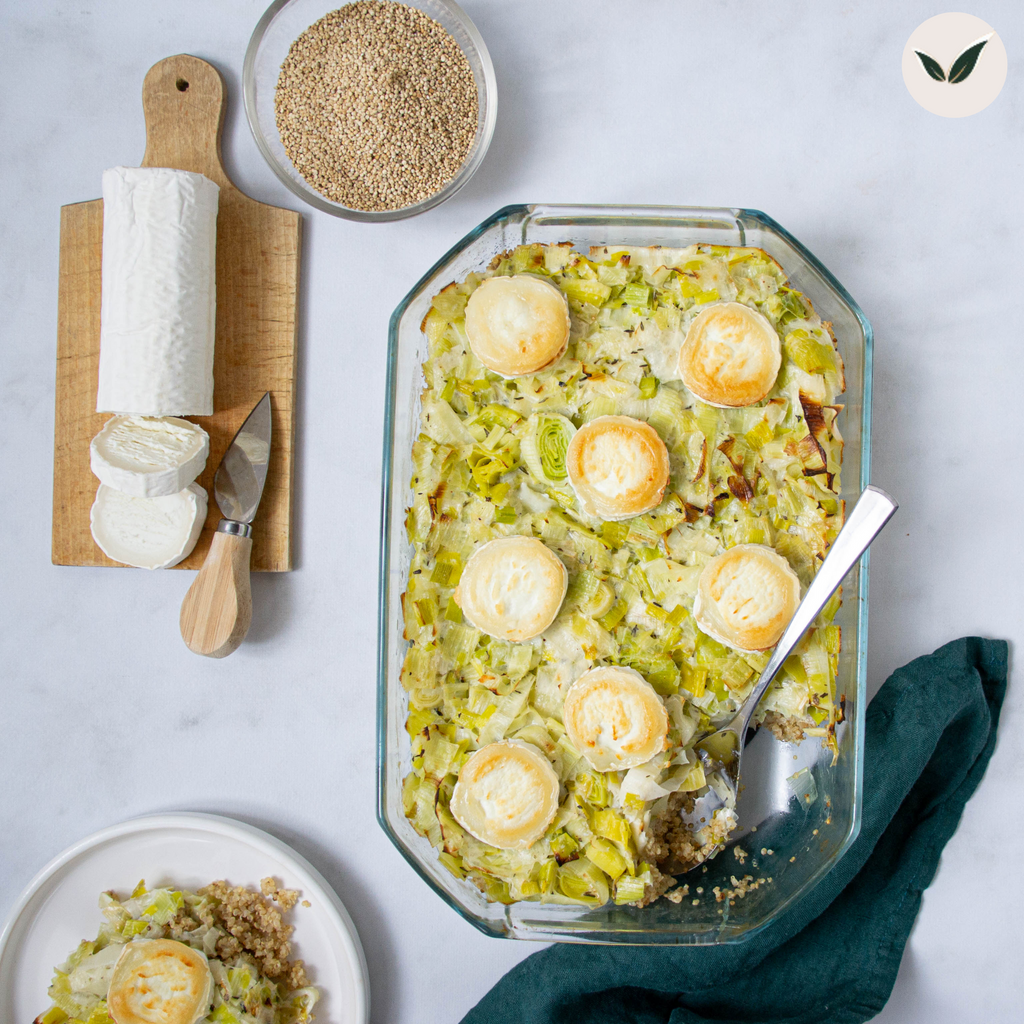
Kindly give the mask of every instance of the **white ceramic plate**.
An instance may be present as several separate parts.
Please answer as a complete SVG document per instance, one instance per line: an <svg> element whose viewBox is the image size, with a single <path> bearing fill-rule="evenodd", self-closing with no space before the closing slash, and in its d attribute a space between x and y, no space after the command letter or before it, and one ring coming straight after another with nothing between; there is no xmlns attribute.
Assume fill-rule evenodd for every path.
<svg viewBox="0 0 1024 1024"><path fill-rule="evenodd" d="M339 898L313 866L279 840L251 826L211 814L165 814L134 819L90 835L60 854L34 878L14 908L0 936L0 1022L28 1024L51 1005L46 995L54 966L64 961L82 939L94 939L102 919L98 906L99 894L108 889L127 894L143 877L150 886L168 884L193 889L216 880L258 888L261 878L273 875L282 887L298 889L311 906L296 905L287 918L294 926L293 955L304 960L312 982L322 991L315 1012L317 1024L365 1024L368 1019L368 976L364 957L354 926Z"/></svg>

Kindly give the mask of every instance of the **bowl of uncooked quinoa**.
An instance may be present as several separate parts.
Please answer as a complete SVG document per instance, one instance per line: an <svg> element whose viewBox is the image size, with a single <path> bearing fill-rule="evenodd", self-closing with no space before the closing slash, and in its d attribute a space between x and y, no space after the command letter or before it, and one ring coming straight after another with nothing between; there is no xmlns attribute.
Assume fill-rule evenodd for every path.
<svg viewBox="0 0 1024 1024"><path fill-rule="evenodd" d="M488 51L477 29L452 0L355 0L344 5L337 0L276 0L263 15L250 40L243 67L243 91L247 117L257 144L273 171L289 189L314 208L345 218L367 222L396 220L426 211L454 195L482 164L496 120L496 82Z"/></svg>

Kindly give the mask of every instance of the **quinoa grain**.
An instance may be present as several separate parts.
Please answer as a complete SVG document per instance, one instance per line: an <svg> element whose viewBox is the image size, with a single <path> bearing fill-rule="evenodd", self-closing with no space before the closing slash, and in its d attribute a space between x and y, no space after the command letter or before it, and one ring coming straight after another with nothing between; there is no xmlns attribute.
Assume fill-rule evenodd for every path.
<svg viewBox="0 0 1024 1024"><path fill-rule="evenodd" d="M453 37L437 22L420 11L392 0L358 0L324 16L296 39L282 65L275 94L275 119L287 156L308 184L327 198L354 210L385 211L411 206L437 192L455 176L471 150L477 132L478 104L476 87L470 64Z"/></svg>

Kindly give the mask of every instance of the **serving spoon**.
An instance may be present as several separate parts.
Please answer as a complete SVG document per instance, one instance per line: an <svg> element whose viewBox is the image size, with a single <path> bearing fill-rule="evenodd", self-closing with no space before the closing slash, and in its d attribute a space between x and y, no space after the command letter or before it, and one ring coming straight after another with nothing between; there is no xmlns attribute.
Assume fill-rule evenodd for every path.
<svg viewBox="0 0 1024 1024"><path fill-rule="evenodd" d="M697 834L711 822L716 811L726 806L734 808L738 794L742 756L750 720L763 695L793 650L847 574L899 507L896 501L881 489L868 485L849 515L755 685L735 715L727 724L705 735L694 745L707 771L716 770L724 784L725 794L713 787L695 801L693 810L684 816ZM716 840L710 839L703 842L697 858L684 869L691 870L725 845L728 839L724 836Z"/></svg>

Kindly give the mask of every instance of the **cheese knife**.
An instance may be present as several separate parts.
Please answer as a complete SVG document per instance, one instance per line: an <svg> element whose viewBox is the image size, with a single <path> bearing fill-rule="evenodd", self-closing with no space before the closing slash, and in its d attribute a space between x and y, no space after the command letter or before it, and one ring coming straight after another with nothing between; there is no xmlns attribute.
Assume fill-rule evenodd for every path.
<svg viewBox="0 0 1024 1024"><path fill-rule="evenodd" d="M224 455L214 477L214 494L222 515L205 561L184 599L180 615L180 630L186 645L195 653L214 658L226 657L240 646L250 627L252 612L250 581L251 524L258 507L266 480L272 433L270 392L267 392L245 420Z"/></svg>

